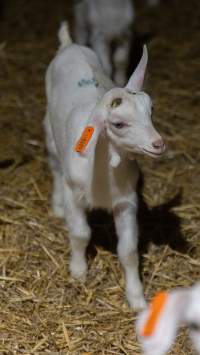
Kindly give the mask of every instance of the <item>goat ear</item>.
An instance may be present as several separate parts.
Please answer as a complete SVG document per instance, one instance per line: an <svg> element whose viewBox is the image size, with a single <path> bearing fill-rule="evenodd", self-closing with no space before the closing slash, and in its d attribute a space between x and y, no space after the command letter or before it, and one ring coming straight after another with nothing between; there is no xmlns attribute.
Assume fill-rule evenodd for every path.
<svg viewBox="0 0 200 355"><path fill-rule="evenodd" d="M87 156L91 156L90 154L91 152L94 159L94 157L95 151L99 136L105 127L106 113L106 108L104 107L99 110L95 115L91 117L92 127L89 128L92 129L93 133L92 134L93 136L90 143L85 151L85 155ZM111 167L115 168L120 164L121 160L121 158L115 148L111 145L110 145L109 149L109 153L110 163Z"/></svg>
<svg viewBox="0 0 200 355"><path fill-rule="evenodd" d="M129 80L126 86L127 89L137 92L137 91L141 91L141 90L143 86L146 69L148 60L148 56L147 47L145 44L143 47L143 53L139 63L136 68Z"/></svg>
<svg viewBox="0 0 200 355"><path fill-rule="evenodd" d="M81 133L81 135L77 141L74 148L75 151L83 156L87 157L90 152L94 153L98 139L99 135L102 131L104 127L104 121L102 117L98 115L97 115L90 117L88 123L85 127Z"/></svg>
<svg viewBox="0 0 200 355"><path fill-rule="evenodd" d="M153 355L156 349L160 350L156 354L165 354L170 348L175 340L178 329L183 321L183 316L184 310L187 304L188 300L187 292L184 290L178 290L166 295L168 295L165 301L163 304L159 304L159 314L153 314L153 308L154 300L146 310L140 314L139 318L136 325L137 331L138 336L142 346L145 355Z"/></svg>

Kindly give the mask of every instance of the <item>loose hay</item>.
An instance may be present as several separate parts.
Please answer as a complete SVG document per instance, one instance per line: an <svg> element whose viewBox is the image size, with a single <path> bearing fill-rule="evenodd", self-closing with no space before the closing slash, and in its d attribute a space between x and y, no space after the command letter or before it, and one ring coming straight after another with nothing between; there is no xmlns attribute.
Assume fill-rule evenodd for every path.
<svg viewBox="0 0 200 355"><path fill-rule="evenodd" d="M21 0L13 6L11 1L5 1L4 15L1 19L0 54L1 74L0 117L1 122L0 139L0 181L1 185L0 224L0 352L6 354L37 354L42 353L80 355L109 354L141 354L134 330L135 313L128 308L124 298L124 284L122 272L114 250L115 244L112 240L112 226L107 223L100 224L99 220L94 219L96 244L95 253L89 251L89 270L87 282L83 285L71 279L68 270L69 248L64 223L52 216L49 200L52 184L45 153L42 126L42 120L45 108L44 83L44 72L57 47L55 35L60 21L67 13L66 1L48 2L32 1L28 2ZM199 187L200 165L199 135L200 131L199 109L200 83L198 76L200 71L199 54L200 35L199 28L200 5L198 0L167 1L155 10L138 6L137 30L144 33L151 32L155 34L150 43L149 88L155 100L155 120L164 136L168 149L165 158L159 162L146 158L139 157L145 181L139 215L141 232L141 268L147 300L158 290L181 286L188 286L199 279L200 256L200 191ZM171 354L195 354L183 331L178 337ZM99 245L100 238L107 247Z"/></svg>

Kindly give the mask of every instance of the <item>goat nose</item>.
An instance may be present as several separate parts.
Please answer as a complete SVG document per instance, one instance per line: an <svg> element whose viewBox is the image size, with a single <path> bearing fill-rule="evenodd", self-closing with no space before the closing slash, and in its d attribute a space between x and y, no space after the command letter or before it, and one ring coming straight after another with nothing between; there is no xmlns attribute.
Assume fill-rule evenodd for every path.
<svg viewBox="0 0 200 355"><path fill-rule="evenodd" d="M158 149L164 149L165 144L164 143L162 139L159 139L155 141L152 143L153 148Z"/></svg>

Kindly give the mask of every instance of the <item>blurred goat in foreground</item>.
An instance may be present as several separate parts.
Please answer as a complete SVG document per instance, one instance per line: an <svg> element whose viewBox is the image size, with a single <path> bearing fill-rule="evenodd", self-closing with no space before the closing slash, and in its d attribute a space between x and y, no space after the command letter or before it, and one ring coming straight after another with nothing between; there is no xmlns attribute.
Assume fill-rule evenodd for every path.
<svg viewBox="0 0 200 355"><path fill-rule="evenodd" d="M144 355L164 355L168 351L169 351L175 341L176 336L180 327L185 326L189 329L189 334L199 355L200 353L200 284L197 284L190 288L184 288L176 289L169 293L159 293L153 300L146 310L141 313L136 325L138 337L141 343Z"/></svg>

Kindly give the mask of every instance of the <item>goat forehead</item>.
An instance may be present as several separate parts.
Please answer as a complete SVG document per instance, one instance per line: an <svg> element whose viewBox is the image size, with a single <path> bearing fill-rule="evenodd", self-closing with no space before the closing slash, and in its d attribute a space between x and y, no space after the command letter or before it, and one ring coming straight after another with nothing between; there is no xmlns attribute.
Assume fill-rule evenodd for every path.
<svg viewBox="0 0 200 355"><path fill-rule="evenodd" d="M121 88L113 88L115 89L111 89L110 93L112 99L117 98L122 98L122 105L120 105L117 109L118 113L120 114L129 113L133 113L133 110L141 113L149 114L151 113L151 109L152 103L150 98L147 93L140 91L142 92L131 93Z"/></svg>
<svg viewBox="0 0 200 355"><path fill-rule="evenodd" d="M137 93L131 97L129 95L129 100L130 104L127 108L127 112L129 112L131 120L133 117L131 116L134 116L134 118L138 117L142 123L143 119L145 122L147 118L151 116L151 101L148 95L142 92L138 93Z"/></svg>
<svg viewBox="0 0 200 355"><path fill-rule="evenodd" d="M143 92L138 92L140 93L136 93L135 98L135 100L137 107L145 109L150 109L152 104L151 101L150 97L147 94Z"/></svg>

